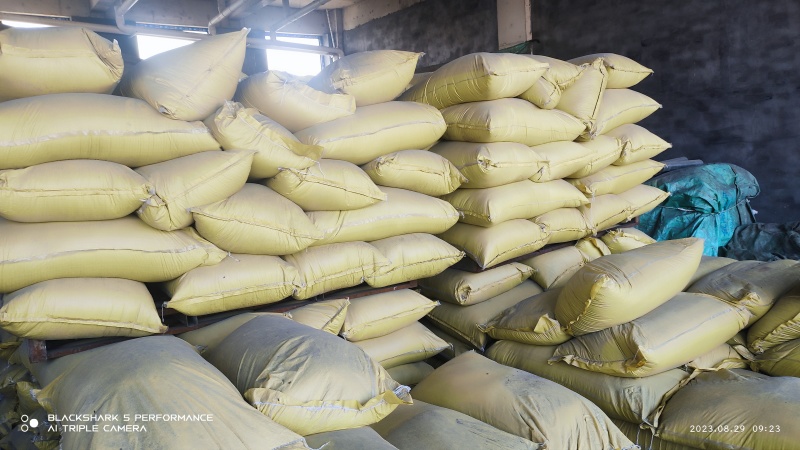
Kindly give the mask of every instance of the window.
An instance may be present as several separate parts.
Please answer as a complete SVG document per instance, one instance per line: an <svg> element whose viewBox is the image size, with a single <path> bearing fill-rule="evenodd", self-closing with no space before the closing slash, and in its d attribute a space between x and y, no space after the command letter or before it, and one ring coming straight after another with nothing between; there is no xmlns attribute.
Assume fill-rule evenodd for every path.
<svg viewBox="0 0 800 450"><path fill-rule="evenodd" d="M318 54L286 50L266 49L267 65L270 70L277 70L286 72L300 76L313 76L320 72L322 67L321 56ZM300 37L278 36L277 40L281 42L285 42L319 46L321 39L313 37Z"/></svg>
<svg viewBox="0 0 800 450"><path fill-rule="evenodd" d="M193 40L175 38L159 37L153 36L137 35L136 37L139 55L140 59L146 59L154 55L170 50L188 45L194 42Z"/></svg>

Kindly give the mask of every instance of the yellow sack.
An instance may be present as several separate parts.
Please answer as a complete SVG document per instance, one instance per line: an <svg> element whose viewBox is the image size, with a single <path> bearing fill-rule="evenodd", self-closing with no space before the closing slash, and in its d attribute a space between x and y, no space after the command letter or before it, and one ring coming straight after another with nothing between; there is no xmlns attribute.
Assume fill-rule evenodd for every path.
<svg viewBox="0 0 800 450"><path fill-rule="evenodd" d="M568 88L578 80L583 73L580 67L571 63L553 58L537 55L525 55L539 62L547 63L549 67L541 77L529 89L522 93L519 97L529 101L538 107L544 109L552 109L556 107L559 102L564 89Z"/></svg>
<svg viewBox="0 0 800 450"><path fill-rule="evenodd" d="M373 360L386 369L390 369L402 365L420 361L427 359L450 347L448 343L439 338L419 322L414 322L407 326L384 336L359 341L352 343L362 350Z"/></svg>
<svg viewBox="0 0 800 450"><path fill-rule="evenodd" d="M129 168L116 163L93 160L73 160L44 163L23 169L0 171L0 217L19 222L42 222L104 220L120 218L133 213L149 198L152 187L143 177Z"/></svg>
<svg viewBox="0 0 800 450"><path fill-rule="evenodd" d="M291 74L279 71L271 70L251 75L240 82L236 93L235 100L248 108L255 108L262 114L272 119L293 133L309 127L353 114L356 109L355 97L348 94L330 94L314 89L301 80Z"/></svg>
<svg viewBox="0 0 800 450"><path fill-rule="evenodd" d="M306 169L301 170L290 168L281 169L275 177L265 181L266 186L290 200L306 211L340 211L360 209L387 199L386 193L381 192L365 172L357 166L349 162L327 159L322 159L316 164Z"/></svg>
<svg viewBox="0 0 800 450"><path fill-rule="evenodd" d="M640 317L624 323L620 317L621 324L577 337L560 345L554 353L551 362L562 361L583 369L623 377L644 377L654 375L683 365L706 353L725 342L745 327L752 314L743 307L731 305L709 295L679 292L676 296ZM562 290L561 297L567 290L569 285ZM644 249L659 245L652 244ZM558 317L559 308L557 304L556 311Z"/></svg>
<svg viewBox="0 0 800 450"><path fill-rule="evenodd" d="M623 253L633 249L639 248L656 242L657 241L643 232L635 228L622 228L620 229L612 230L605 234L600 238L608 247L612 253Z"/></svg>
<svg viewBox="0 0 800 450"><path fill-rule="evenodd" d="M84 93L80 94L51 94L9 101L0 103L0 135L5 137L0 142L0 169L22 168L48 162L72 159L99 159L134 167L157 163L200 152L219 149L219 145L202 123L177 121L162 117L143 101L108 95Z"/></svg>
<svg viewBox="0 0 800 450"><path fill-rule="evenodd" d="M556 309L556 317L571 335L578 336L598 331L636 319L653 310L683 290L698 267L703 250L703 239L686 238L656 243L621 254L605 256L590 262L577 271L561 292Z"/></svg>
<svg viewBox="0 0 800 450"><path fill-rule="evenodd" d="M462 223L458 223L448 230L438 235L441 239L462 250L483 269L489 268L504 262L533 252L541 248L547 243L549 236L543 227L530 221L522 219L513 219L488 227L484 227Z"/></svg>
<svg viewBox="0 0 800 450"><path fill-rule="evenodd" d="M422 323L427 326L429 326L429 330L435 335L450 345L450 347L443 350L436 356L439 357L446 361L452 359L461 354L468 352L474 351L474 347L471 345L464 342L459 338L454 336L432 324L430 320L423 319Z"/></svg>
<svg viewBox="0 0 800 450"><path fill-rule="evenodd" d="M529 440L507 433L479 420L454 410L416 400L410 405L400 405L388 416L371 427L398 449L414 449L461 450L471 448L478 449L535 450L541 448Z"/></svg>
<svg viewBox="0 0 800 450"><path fill-rule="evenodd" d="M0 327L14 335L30 339L54 340L122 336L136 337L165 332L167 327L162 325L152 297L143 283L117 278L67 278L43 281L3 296L0 311Z"/></svg>
<svg viewBox="0 0 800 450"><path fill-rule="evenodd" d="M440 303L432 301L410 289L401 289L352 299L340 335L349 341L353 342L385 336L408 326L422 318Z"/></svg>
<svg viewBox="0 0 800 450"><path fill-rule="evenodd" d="M153 229L135 217L129 216L124 218L103 221L31 223L17 223L0 219L0 292L10 292L35 283L52 279L89 277L122 278L145 282L166 281L177 277L198 266L216 264L225 257L225 253L201 238L191 229L168 232Z"/></svg>
<svg viewBox="0 0 800 450"><path fill-rule="evenodd" d="M592 260L612 254L607 245L601 240L595 237L586 237L576 242L575 247L588 258Z"/></svg>
<svg viewBox="0 0 800 450"><path fill-rule="evenodd" d="M438 154L423 150L403 150L379 157L363 166L364 170L375 183L379 185L405 189L436 197L451 193L467 180L451 162Z"/></svg>
<svg viewBox="0 0 800 450"><path fill-rule="evenodd" d="M416 72L412 77L406 89L407 90L416 85L427 81L434 72Z"/></svg>
<svg viewBox="0 0 800 450"><path fill-rule="evenodd" d="M578 143L569 141L558 141L535 146L530 148L541 158L540 169L529 179L535 182L546 182L564 178L589 165L594 157L594 151L587 147L583 146Z"/></svg>
<svg viewBox="0 0 800 450"><path fill-rule="evenodd" d="M228 252L279 256L296 252L304 249L322 237L322 233L311 222L299 206L262 185L247 183L237 192L224 200L191 209L197 231L205 238Z"/></svg>
<svg viewBox="0 0 800 450"><path fill-rule="evenodd" d="M673 443L660 438L654 435L653 428L636 423L632 423L628 421L617 420L612 418L612 422L616 425L623 434L641 448L652 450L696 450L696 447L690 447L683 445Z"/></svg>
<svg viewBox="0 0 800 450"><path fill-rule="evenodd" d="M348 299L335 299L333 300L319 301L311 304L290 310L291 319L299 323L336 335L340 332L345 320L350 302Z"/></svg>
<svg viewBox="0 0 800 450"><path fill-rule="evenodd" d="M653 158L672 147L672 145L646 129L636 124L626 124L615 128L607 132L606 136L619 139L623 146L622 151L618 160L614 162L614 165L625 165Z"/></svg>
<svg viewBox="0 0 800 450"><path fill-rule="evenodd" d="M800 377L800 339L796 339L768 348L764 353L759 354L753 364L754 370L778 377L783 376Z"/></svg>
<svg viewBox="0 0 800 450"><path fill-rule="evenodd" d="M622 141L616 138L605 135L595 137L592 141L578 143L592 151L592 158L584 167L568 175L569 178L580 178L592 175L602 170L618 160L622 151L623 147Z"/></svg>
<svg viewBox="0 0 800 450"><path fill-rule="evenodd" d="M543 183L535 183L529 180L518 182L493 188L479 189L461 189L440 198L451 204L462 216L459 222L487 227L511 220L531 218L559 208L576 207L588 203L587 199L577 190L564 180L555 180Z"/></svg>
<svg viewBox="0 0 800 450"><path fill-rule="evenodd" d="M541 345L531 345L508 340L496 343L487 352L487 357L501 364L529 372L557 383L577 393L596 404L611 418L624 420L632 423L656 426L663 403L671 396L671 391L690 375L681 369L672 369L653 376L638 378L619 377L585 370L562 363L547 364L556 347Z"/></svg>
<svg viewBox="0 0 800 450"><path fill-rule="evenodd" d="M494 53L481 52L465 55L447 63L435 71L427 80L412 87L401 96L401 100L412 101L429 104L438 109L442 109L462 103L484 101L518 96L530 88L533 84L548 69L548 64L540 62L526 56L508 53Z"/></svg>
<svg viewBox="0 0 800 450"><path fill-rule="evenodd" d="M444 303L435 308L429 313L428 318L440 329L481 351L485 350L488 341L488 337L485 331L486 327L491 321L505 310L528 298L543 292L537 284L530 280L526 280L513 288L505 292L483 302L467 306Z"/></svg>
<svg viewBox="0 0 800 450"><path fill-rule="evenodd" d="M776 300L792 288L800 277L800 264L793 260L777 260L769 262L761 262L754 264L750 261L737 262L726 266L702 278L688 287L685 291L711 295L731 304L745 307L752 313L751 324L765 315L770 309Z"/></svg>
<svg viewBox="0 0 800 450"><path fill-rule="evenodd" d="M316 449L335 450L397 450L395 447L385 440L376 432L371 428L367 426L363 427L319 433L305 436L306 442L311 447Z"/></svg>
<svg viewBox="0 0 800 450"><path fill-rule="evenodd" d="M580 121L566 113L556 110L543 110L524 100L515 98L502 98L502 99L461 104L448 107L441 112L447 127L443 137L448 140L486 143L497 142L516 142L531 146L539 145L557 141L571 141L578 137L584 128Z"/></svg>
<svg viewBox="0 0 800 450"><path fill-rule="evenodd" d="M628 220L631 214L631 204L620 196L613 194L607 194L591 198L591 203L587 205L582 205L577 208L585 218L587 224L593 233L607 229Z"/></svg>
<svg viewBox="0 0 800 450"><path fill-rule="evenodd" d="M276 256L232 254L217 265L197 268L189 271L180 277L165 284L165 288L171 299L164 305L190 316L198 316L264 305L282 300L290 296L295 288L295 280L297 276L297 269Z"/></svg>
<svg viewBox="0 0 800 450"><path fill-rule="evenodd" d="M313 247L285 256L284 259L298 269L298 287L292 296L299 300L307 299L326 292L358 285L376 271L391 264L376 248L365 242L347 242Z"/></svg>
<svg viewBox="0 0 800 450"><path fill-rule="evenodd" d="M533 272L530 278L546 290L564 286L578 270L591 261L600 257L610 254L609 248L589 248L595 243L584 238L576 245L555 250L529 258L518 261L532 268Z"/></svg>
<svg viewBox="0 0 800 450"><path fill-rule="evenodd" d="M501 312L492 320L483 327L483 331L495 340L507 340L534 345L557 345L567 341L572 337L564 331L560 323L555 318L555 307L559 294L559 289L554 289L527 298ZM552 350L545 360L552 355Z"/></svg>
<svg viewBox="0 0 800 450"><path fill-rule="evenodd" d="M569 114L578 119L584 124L585 130L581 136L587 140L591 139L596 133L596 122L609 76L600 59L580 65L583 72L579 79L562 93L556 108Z"/></svg>
<svg viewBox="0 0 800 450"><path fill-rule="evenodd" d="M629 89L607 89L603 94L603 98L596 122L596 132L591 137L598 135L604 134L622 125L636 123L642 120L661 108L661 104L645 95Z"/></svg>
<svg viewBox="0 0 800 450"><path fill-rule="evenodd" d="M618 54L610 53L598 53L584 56L568 60L574 64L580 64L589 63L599 58L602 62L608 72L608 89L620 89L632 87L654 72L652 70L629 58Z"/></svg>
<svg viewBox="0 0 800 450"><path fill-rule="evenodd" d="M432 235L423 233L411 233L370 242L392 264L378 270L366 278L366 282L373 287L382 287L437 275L463 258L465 254L446 242Z"/></svg>
<svg viewBox="0 0 800 450"><path fill-rule="evenodd" d="M194 346L198 353L202 354L221 342L227 336L244 324L253 319L262 315L276 315L288 318L288 314L280 313L240 312L235 312L229 317L220 321L209 324L191 331L176 335Z"/></svg>
<svg viewBox="0 0 800 450"><path fill-rule="evenodd" d="M39 364L34 370L39 380L44 378L39 372L53 372L43 383L44 388L33 393L49 413L61 417L74 414L78 417L108 415L107 420L84 424L90 427L97 424L99 432L64 432L60 443L66 448L159 448L181 435L181 446L188 448L205 448L211 443L225 443L226 449L266 449L297 450L309 448L301 436L267 419L244 401L233 385L216 369L195 352L191 345L173 336L151 336L117 343ZM193 418L198 420L169 420L180 417ZM131 427L137 427L138 432L131 432ZM79 425L66 419L65 423Z"/></svg>
<svg viewBox="0 0 800 450"><path fill-rule="evenodd" d="M642 161L623 166L609 166L594 174L582 178L570 179L569 182L575 186L588 197L594 197L606 194L620 194L648 180L660 171L665 165L659 162L651 160Z"/></svg>
<svg viewBox="0 0 800 450"><path fill-rule="evenodd" d="M335 61L323 68L321 72L312 78L308 83L311 88L330 93L343 93L351 95L355 98L356 106L360 107L392 101L405 90L412 78L415 71L418 58L424 54L395 50L375 50L349 54Z"/></svg>
<svg viewBox="0 0 800 450"><path fill-rule="evenodd" d="M747 348L756 353L760 353L780 344L800 338L800 286L796 286L780 297L765 315L756 322L748 329L747 340Z"/></svg>
<svg viewBox="0 0 800 450"><path fill-rule="evenodd" d="M391 378L403 385L410 386L414 386L435 370L430 364L423 361L419 361L417 362L405 364L388 369L387 371Z"/></svg>
<svg viewBox="0 0 800 450"><path fill-rule="evenodd" d="M437 142L444 133L446 125L441 113L433 107L418 103L394 101L358 108L354 114L307 128L294 134L302 143L323 146L322 158L345 160L358 165L367 163L380 156L401 150L414 149L425 149Z"/></svg>
<svg viewBox="0 0 800 450"><path fill-rule="evenodd" d="M540 169L541 161L539 155L524 144L509 142L485 143L475 143L451 141L441 141L431 148L431 152L439 155L449 160L466 179L462 184L461 188L489 188L517 182L530 178Z"/></svg>
<svg viewBox="0 0 800 450"><path fill-rule="evenodd" d="M407 388L392 380L382 368L359 349L336 336L280 317L263 315L249 321L237 329L203 356L230 379L251 405L276 422L302 435L369 425L388 415L399 404L412 402Z"/></svg>
<svg viewBox="0 0 800 450"><path fill-rule="evenodd" d="M246 41L248 28L240 31L212 36L189 45L164 52L151 57L127 69L120 84L121 95L143 99L164 116L180 120L202 120L209 116L226 101L231 99L235 93L245 57Z"/></svg>
<svg viewBox="0 0 800 450"><path fill-rule="evenodd" d="M459 214L450 204L442 200L411 191L393 188L381 187L381 191L387 194L387 200L358 210L350 211L315 211L307 214L316 227L323 232L324 237L313 245L318 245L362 240L371 241L412 233L440 233L450 228L457 222Z"/></svg>
<svg viewBox="0 0 800 450"><path fill-rule="evenodd" d="M730 369L745 369L749 368L749 364L747 360L742 357L732 346L727 343L723 343L704 354L699 356L686 364L686 368L691 371L696 370L711 370L723 368Z"/></svg>
<svg viewBox="0 0 800 450"><path fill-rule="evenodd" d="M146 179L154 188L156 195L148 199L136 213L143 221L154 228L167 231L185 228L193 223L191 208L218 202L231 196L242 188L246 183L254 155L252 151L217 151L202 153L139 168L135 170Z"/></svg>
<svg viewBox="0 0 800 450"><path fill-rule="evenodd" d="M254 109L245 109L240 103L227 102L214 113L207 117L204 122L217 140L225 150L251 150L255 152L249 178L266 178L276 176L280 170L286 168L304 169L314 165L319 159L323 150L320 146L303 144L289 131L267 116L260 114Z"/></svg>
<svg viewBox="0 0 800 450"><path fill-rule="evenodd" d="M703 255L701 258L700 264L697 270L690 280L688 286L690 286L700 279L713 272L735 262L735 259Z"/></svg>
<svg viewBox="0 0 800 450"><path fill-rule="evenodd" d="M654 209L671 195L670 193L651 186L642 184L633 187L617 194L618 198L629 203L629 209L628 220L632 219L648 212Z"/></svg>
<svg viewBox="0 0 800 450"><path fill-rule="evenodd" d="M634 448L632 443L621 433L598 407L583 397L556 383L518 369L504 366L474 352L470 352L459 356L441 366L412 390L414 397L426 402L461 412L505 431L530 440L546 449L625 449Z"/></svg>
<svg viewBox="0 0 800 450"><path fill-rule="evenodd" d="M532 269L520 263L513 262L495 268L476 273L466 272L455 269L447 269L440 274L429 278L420 279L418 283L424 295L445 302L467 306L485 301L510 290L530 277Z"/></svg>
<svg viewBox="0 0 800 450"><path fill-rule="evenodd" d="M545 232L549 235L548 244L560 243L574 241L594 233L583 214L578 208L560 208L530 219L544 228Z"/></svg>
<svg viewBox="0 0 800 450"><path fill-rule="evenodd" d="M122 76L124 63L120 48L116 40L112 42L85 28L59 27L33 29L17 28L4 29L0 34L0 102L18 98L57 93L92 93L111 94Z"/></svg>
<svg viewBox="0 0 800 450"><path fill-rule="evenodd" d="M800 440L800 430L797 426L797 418L800 414L800 379L792 377L772 377L747 370L735 369L701 373L697 378L677 392L666 405L658 432L662 439L694 448L778 450L795 448ZM724 422L715 422L719 415L724 412ZM705 405L716 405L712 409Z"/></svg>

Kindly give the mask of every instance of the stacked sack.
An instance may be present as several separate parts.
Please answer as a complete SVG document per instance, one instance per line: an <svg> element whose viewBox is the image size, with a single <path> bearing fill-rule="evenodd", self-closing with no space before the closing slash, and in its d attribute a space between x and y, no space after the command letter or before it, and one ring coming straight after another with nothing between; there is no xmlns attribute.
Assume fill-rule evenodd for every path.
<svg viewBox="0 0 800 450"><path fill-rule="evenodd" d="M766 416L777 427L788 426L785 418L794 414L794 406L782 400L775 402L764 392L786 392L795 381L766 377L744 370L752 357L745 335L764 336L792 319L785 312L771 311L770 306L791 299L800 268L795 260L766 263L702 256L702 241L693 238L656 243L637 230L619 229L602 236L612 254L595 259L574 272L569 281L504 311L486 327L490 337L500 340L486 352L490 358L558 382L597 403L633 441L658 443L663 448L678 445L694 448L712 446L751 447L761 432L757 426ZM690 431L690 423L712 422L718 412L725 411L727 424ZM752 402L759 391L767 403L757 412L738 406ZM764 448L779 448L797 437L787 432ZM715 396L732 399L714 412L707 408ZM769 314L779 314L781 318L758 325ZM572 303L579 297L588 301Z"/></svg>

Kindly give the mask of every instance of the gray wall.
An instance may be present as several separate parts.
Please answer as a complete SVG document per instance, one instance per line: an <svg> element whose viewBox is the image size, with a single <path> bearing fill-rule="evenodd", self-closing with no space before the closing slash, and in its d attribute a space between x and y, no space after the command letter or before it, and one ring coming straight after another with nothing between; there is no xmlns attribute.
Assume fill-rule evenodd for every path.
<svg viewBox="0 0 800 450"><path fill-rule="evenodd" d="M346 54L370 50L392 49L427 53L419 62L418 67L437 66L463 55L477 52L498 50L496 0L426 0L408 8L370 22L345 32L343 48Z"/></svg>
<svg viewBox="0 0 800 450"><path fill-rule="evenodd" d="M673 148L657 159L685 156L711 162L729 162L745 168L757 177L762 192L752 203L759 222L786 222L800 220L800 189L794 188L800 169L800 44L800 2L793 0L646 0L533 0L534 52L563 59L599 52L611 52L626 55L653 69L656 73L633 88L656 99L664 107L640 124L673 143Z"/></svg>
<svg viewBox="0 0 800 450"><path fill-rule="evenodd" d="M566 59L598 52L611 52L626 55L655 70L655 74L633 88L658 100L664 107L641 124L673 144L673 148L657 159L666 159L681 156L712 162L729 162L740 166L755 174L763 192L752 202L760 222L800 221L800 190L793 187L800 171L800 12L799 0L532 0L534 40L533 53ZM396 49L427 52L420 65L435 66L471 52L497 50L496 1L426 0L411 7L346 32L344 42L345 53L377 49Z"/></svg>

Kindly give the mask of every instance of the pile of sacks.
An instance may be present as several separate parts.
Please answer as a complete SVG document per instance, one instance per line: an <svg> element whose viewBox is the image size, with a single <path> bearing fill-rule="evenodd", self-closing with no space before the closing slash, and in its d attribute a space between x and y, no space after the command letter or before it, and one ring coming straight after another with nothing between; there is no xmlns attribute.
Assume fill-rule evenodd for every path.
<svg viewBox="0 0 800 450"><path fill-rule="evenodd" d="M463 252L435 236L457 223L458 211L438 197L456 189L464 177L445 158L420 150L434 144L446 129L439 110L420 103L392 101L409 85L419 54L406 52L372 52L341 59L308 83L278 72L268 72L240 80L247 30L215 36L153 57L123 70L118 46L84 29L3 30L0 39L4 49L0 64L15 68L2 73L2 86L23 85L26 72L38 76L36 90L9 89L0 107L0 291L3 295L0 326L17 336L40 339L63 339L111 336L141 336L165 332L151 292L169 299L164 305L187 315L204 315L264 305L292 297L302 301L365 282L377 288L435 275L464 257ZM41 66L75 62L81 54L81 68L68 78Z"/></svg>
<svg viewBox="0 0 800 450"><path fill-rule="evenodd" d="M535 270L552 282L545 292L521 301L499 314L484 327L489 336L499 341L487 349L486 355L499 363L522 369L556 382L595 402L633 441L643 446L658 445L662 448L790 448L799 436L790 421L800 410L798 356L798 308L791 306L796 300L800 264L791 260L761 262L702 256L703 241L695 238L656 242L637 231L619 230L604 236L609 254L588 261L589 253L577 248L562 249L562 259L547 253L536 258L551 258ZM583 262L567 263L577 255ZM560 260L562 274L555 276Z"/></svg>

